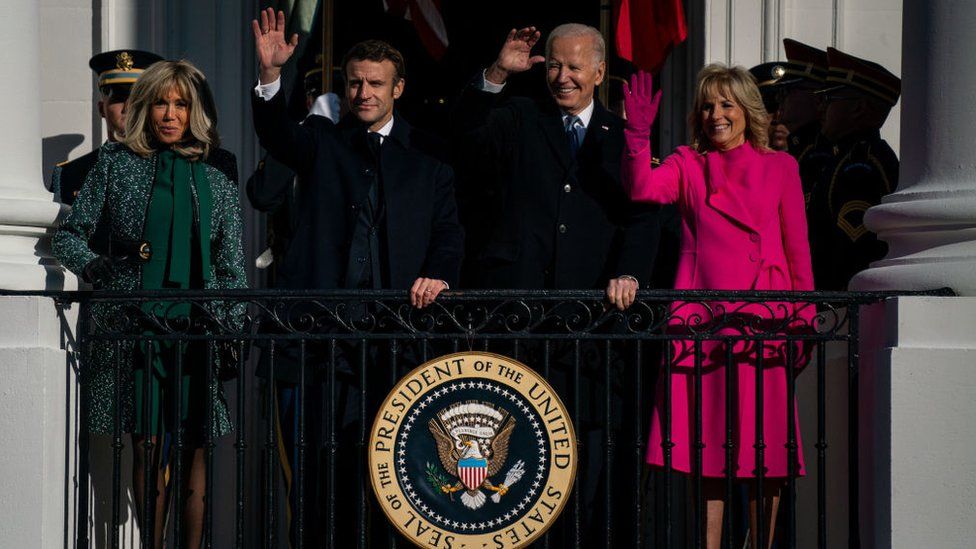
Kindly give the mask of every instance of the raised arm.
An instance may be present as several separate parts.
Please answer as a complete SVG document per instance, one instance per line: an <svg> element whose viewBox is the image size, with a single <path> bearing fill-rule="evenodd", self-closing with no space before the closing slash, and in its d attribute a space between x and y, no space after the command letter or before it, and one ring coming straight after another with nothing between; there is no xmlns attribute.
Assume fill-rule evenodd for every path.
<svg viewBox="0 0 976 549"><path fill-rule="evenodd" d="M260 12L260 22L256 19L252 21L252 29L255 39L256 52L259 63L259 78L261 84L269 84L280 78L281 68L293 54L298 42L298 33L293 34L289 40L285 41L285 17L283 11L274 12L273 8L268 8Z"/></svg>
<svg viewBox="0 0 976 549"><path fill-rule="evenodd" d="M262 146L278 159L297 172L302 173L310 166L316 150L313 132L292 120L288 117L284 96L280 89L281 68L293 54L298 42L298 34L293 34L290 40L285 41L285 20L283 12L279 11L276 15L273 9L269 8L261 12L260 21L252 20L252 28L259 65L259 84L253 95L252 100L255 128Z"/></svg>
<svg viewBox="0 0 976 549"><path fill-rule="evenodd" d="M496 60L485 72L485 79L496 85L504 85L510 75L530 70L534 65L545 60L543 56L530 54L532 49L540 39L541 33L534 27L527 27L519 30L511 29L502 47Z"/></svg>
<svg viewBox="0 0 976 549"><path fill-rule="evenodd" d="M455 136L455 148L464 160L479 159L486 161L496 160L507 150L506 143L516 135L519 121L517 114L511 106L504 105L505 94L501 93L510 75L527 71L540 62L544 61L544 57L530 54L541 36L534 26L517 30L513 28L508 34L495 61L463 90L457 107L452 114L452 129Z"/></svg>
<svg viewBox="0 0 976 549"><path fill-rule="evenodd" d="M659 168L652 170L650 144L651 129L657 114L662 95L661 90L654 94L652 76L648 73L640 71L632 75L630 84L624 83L624 101L627 118L624 132L625 143L621 167L621 177L623 185L634 201L660 203L672 203L678 199L681 176L679 163L671 156Z"/></svg>

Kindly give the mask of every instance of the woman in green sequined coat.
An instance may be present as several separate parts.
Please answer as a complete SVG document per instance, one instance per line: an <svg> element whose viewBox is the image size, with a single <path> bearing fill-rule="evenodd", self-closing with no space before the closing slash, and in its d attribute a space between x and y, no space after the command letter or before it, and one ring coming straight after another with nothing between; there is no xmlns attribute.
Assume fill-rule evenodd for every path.
<svg viewBox="0 0 976 549"><path fill-rule="evenodd" d="M206 77L187 61L163 61L150 66L134 84L127 108L126 133L121 143L107 144L53 242L54 253L64 266L95 286L96 290L237 289L246 287L238 188L222 172L204 163L218 141L214 126L201 101ZM123 430L131 433L134 454L133 483L142 528L148 527L143 514L145 493L153 481L144 478L145 464L150 459L156 474L153 518L154 546L160 546L169 498L163 472L165 460L158 435L176 433L175 423L180 423L183 442L184 533L186 546L198 547L202 533L206 476L203 448L208 423L214 437L231 431L228 409L215 374L207 375L206 356L212 353L218 363L219 353L191 347L189 352L170 342L94 342L88 349L89 427L93 432L112 433L115 413L115 379L121 379L119 413ZM138 311L125 310L123 305L102 303L92 307L91 315L100 329L131 331L132 318L141 317L172 323L199 316L189 304L170 302L144 302ZM97 224L109 224L113 249L112 256L98 256L87 244ZM206 306L219 321L240 326L243 310L211 302ZM180 380L175 379L176 352L182 352Z"/></svg>

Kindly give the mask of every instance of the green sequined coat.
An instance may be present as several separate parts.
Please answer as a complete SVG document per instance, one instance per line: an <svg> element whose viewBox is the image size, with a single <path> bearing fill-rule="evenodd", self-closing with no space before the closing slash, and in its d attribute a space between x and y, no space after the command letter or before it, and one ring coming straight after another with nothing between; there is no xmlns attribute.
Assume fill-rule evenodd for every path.
<svg viewBox="0 0 976 549"><path fill-rule="evenodd" d="M141 240L154 181L157 159L155 154L147 158L140 157L123 145L111 143L103 146L101 156L90 173L69 214L54 237L52 246L55 257L70 271L79 275L87 263L97 257L87 243L98 225L107 223L112 240ZM211 275L204 289L241 289L247 287L242 239L242 222L238 188L217 169L205 165L212 195L211 248ZM94 432L111 434L113 427L115 380L114 364L121 364L121 414L123 431L131 432L133 423L132 365L134 345L128 341L118 346L113 342L92 341L84 355L88 363L90 398L89 428ZM121 305L99 302L89 312L99 330L126 330L138 307L123 309ZM141 289L141 264L119 262L103 289L113 291L129 291ZM215 399L213 434L222 435L230 431L229 414L219 384L214 382L211 392ZM243 318L243 306L231 307L211 302L208 306L223 322L239 328ZM198 204L195 185L191 190L196 210Z"/></svg>

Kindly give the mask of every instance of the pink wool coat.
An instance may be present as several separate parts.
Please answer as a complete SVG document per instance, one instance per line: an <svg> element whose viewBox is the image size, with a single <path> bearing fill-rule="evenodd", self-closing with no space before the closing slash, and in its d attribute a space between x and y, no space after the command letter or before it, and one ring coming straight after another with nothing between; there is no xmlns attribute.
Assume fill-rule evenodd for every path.
<svg viewBox="0 0 976 549"><path fill-rule="evenodd" d="M803 195L796 161L786 153L755 150L748 142L730 151L701 153L683 146L652 171L649 147L625 148L621 176L634 201L676 204L682 217L682 238L675 285L677 289L752 290L813 290L813 282ZM725 368L732 364L736 398L734 423L734 477L756 476L756 413L757 378L755 345L735 344L731 364L724 345L718 341L702 343L703 474L708 477L724 477L726 460ZM800 325L810 326L815 312L811 304L770 303L762 304L722 303L700 304L674 303L669 331L679 334L689 326L709 323L722 313L746 319L746 328L720 328L719 334L756 333L751 327L761 325L780 334ZM787 477L787 405L795 405L787 396L785 343L770 341L763 348L762 388L764 459L765 475L772 477ZM674 344L671 377L671 414L672 468L688 472L694 471L694 351L690 340ZM662 371L655 401L648 456L650 464L664 465L664 377ZM797 472L803 475L803 459L798 450ZM801 319L787 327L783 320L788 318Z"/></svg>

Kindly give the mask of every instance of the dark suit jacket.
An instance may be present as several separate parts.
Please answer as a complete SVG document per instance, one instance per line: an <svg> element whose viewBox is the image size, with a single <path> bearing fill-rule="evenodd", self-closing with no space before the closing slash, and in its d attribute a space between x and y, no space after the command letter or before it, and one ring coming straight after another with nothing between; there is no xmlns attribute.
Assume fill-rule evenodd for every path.
<svg viewBox="0 0 976 549"><path fill-rule="evenodd" d="M645 288L649 283L659 236L658 207L632 203L620 184L620 160L623 143L623 122L597 102L583 142L575 159L571 154L559 110L550 99L541 104L528 99L488 93L469 85L463 92L455 112L454 127L460 162L497 165L505 175L496 182L501 209L494 217L496 224L476 260L477 285L493 288L539 288L584 289L604 287L610 278L628 274L636 277Z"/></svg>
<svg viewBox="0 0 976 549"><path fill-rule="evenodd" d="M279 269L278 287L297 289L331 289L343 287L349 250L359 211L363 207L375 173L369 160L365 127L349 115L336 124L321 116L310 116L300 125L287 116L283 92L268 101L253 96L254 122L261 144L276 158L296 172L303 183L297 190L293 238ZM451 168L421 151L417 144L425 139L396 113L393 129L382 148L383 193L386 215L386 261L391 289L408 289L419 276L441 279L456 287L463 251L463 231L458 223Z"/></svg>
<svg viewBox="0 0 976 549"><path fill-rule="evenodd" d="M291 213L296 207L295 199L296 175L292 170L269 154L265 154L256 169L248 179L245 185L247 196L253 208L268 214L267 223L267 244L271 250L274 260L268 272L268 283L270 287L277 287L279 268L288 250L295 227L295 217Z"/></svg>

